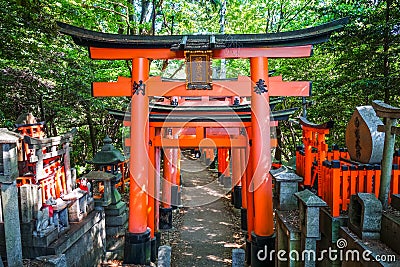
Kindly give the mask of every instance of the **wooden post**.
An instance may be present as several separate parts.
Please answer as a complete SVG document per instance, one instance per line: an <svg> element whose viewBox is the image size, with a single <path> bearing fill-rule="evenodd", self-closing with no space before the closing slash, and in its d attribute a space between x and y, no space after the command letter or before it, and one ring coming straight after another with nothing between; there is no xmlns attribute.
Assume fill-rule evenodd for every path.
<svg viewBox="0 0 400 267"><path fill-rule="evenodd" d="M269 101L268 88L269 84L268 69L268 59L263 57L250 58L251 77L253 89L251 92L251 111L252 133L252 152L253 166L254 200L254 232L252 237L251 262L252 266L265 266L266 263L260 260L257 256L259 251L265 249L265 247L274 248L274 227L272 195L272 180L269 176L269 172L271 167L270 134L270 122Z"/></svg>
<svg viewBox="0 0 400 267"><path fill-rule="evenodd" d="M148 113L148 98L146 94L145 82L147 81L149 70L149 63L148 59L142 58L134 58L132 61L132 88L130 136L130 186L128 231L125 238L125 252L124 263L133 264L150 264L150 230L147 229L147 218L148 198L147 194L148 186L148 157L147 153L148 139L147 129Z"/></svg>
<svg viewBox="0 0 400 267"><path fill-rule="evenodd" d="M252 181L252 172L253 174L252 166L252 147L248 146L246 149L246 157L248 160L246 167L246 186L247 208L247 228L246 251L246 262L251 265L251 248L252 234L254 227L254 189ZM250 143L251 137L251 131L248 129L246 129L249 141Z"/></svg>

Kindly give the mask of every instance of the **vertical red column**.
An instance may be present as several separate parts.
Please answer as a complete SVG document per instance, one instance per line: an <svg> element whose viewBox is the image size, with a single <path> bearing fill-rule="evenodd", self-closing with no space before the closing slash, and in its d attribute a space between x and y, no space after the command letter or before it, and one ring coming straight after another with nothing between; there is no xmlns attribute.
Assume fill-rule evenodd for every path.
<svg viewBox="0 0 400 267"><path fill-rule="evenodd" d="M230 157L229 150L228 148L224 148L223 151L223 184L224 188L231 188L232 186L232 181L230 169Z"/></svg>
<svg viewBox="0 0 400 267"><path fill-rule="evenodd" d="M130 156L130 186L128 231L125 238L125 252L124 263L135 264L150 264L150 231L147 227L147 212L148 198L147 194L148 186L148 157L147 153L148 139L148 98L146 94L146 83L149 73L149 63L148 59L142 58L134 58L132 61L132 96L131 105Z"/></svg>
<svg viewBox="0 0 400 267"><path fill-rule="evenodd" d="M155 149L152 144L154 142L151 142L151 145L149 146L149 150L148 154L150 162L149 166L148 181L148 207L147 222L149 229L150 227L151 234L151 238L154 238L155 222L155 197L154 199L155 193L155 163L156 159L155 154ZM152 141L155 133L155 131L154 127L151 127L149 133L150 140Z"/></svg>
<svg viewBox="0 0 400 267"><path fill-rule="evenodd" d="M173 157L173 149L169 148L164 148L163 169L163 175L164 177L162 191L162 207L165 208L170 208L171 206L171 194L172 176L172 172L173 170L171 161Z"/></svg>
<svg viewBox="0 0 400 267"><path fill-rule="evenodd" d="M217 151L217 161L218 167L217 165L218 173L218 181L221 183L223 183L223 176L222 178L223 172L223 150L222 148L218 148Z"/></svg>
<svg viewBox="0 0 400 267"><path fill-rule="evenodd" d="M162 185L162 206L159 210L159 228L165 230L172 228L172 209L171 205L172 201L172 187L176 179L174 172L175 172L174 167L174 148L167 147L163 149L164 153L163 164L163 175L164 177ZM173 133L171 128L166 128L166 138L171 139L173 138Z"/></svg>
<svg viewBox="0 0 400 267"><path fill-rule="evenodd" d="M154 195L155 202L155 232L156 236L159 229L159 211L160 197L161 179L160 175L161 167L160 165L161 161L161 150L158 146L155 149L155 175L155 197Z"/></svg>
<svg viewBox="0 0 400 267"><path fill-rule="evenodd" d="M246 157L248 158L248 162L246 166L246 187L247 209L247 216L246 214L247 222L247 229L246 250L246 261L250 266L251 262L251 248L252 234L254 227L254 190L252 182L253 171L252 168L252 147L248 146L246 149ZM251 140L251 129L246 129L249 141Z"/></svg>
<svg viewBox="0 0 400 267"><path fill-rule="evenodd" d="M246 231L247 229L247 195L246 176L246 158L245 149L240 149L241 178L241 186L242 198L241 217L241 229Z"/></svg>
<svg viewBox="0 0 400 267"><path fill-rule="evenodd" d="M155 223L156 217L156 212L157 206L155 205L156 191L156 159L157 161L156 154L156 149L153 145L154 143L155 131L155 127L150 127L149 132L149 143L148 154L150 162L149 161L148 188L148 207L147 211L148 211L147 217L148 226L150 230L151 244L151 262L155 262L157 258L157 242L155 234L156 228Z"/></svg>
<svg viewBox="0 0 400 267"><path fill-rule="evenodd" d="M252 131L252 155L253 175L252 179L254 184L254 233L252 233L252 237L251 262L252 266L265 266L266 262L269 258L263 261L257 257L259 251L264 250L266 245L270 249L275 248L274 233L273 206L272 197L272 182L269 175L271 165L270 136L270 122L269 101L268 88L269 84L268 77L268 59L262 57L250 58L251 78L253 87L251 91L251 109Z"/></svg>
<svg viewBox="0 0 400 267"><path fill-rule="evenodd" d="M232 181L233 189L234 195L233 193L234 206L235 208L240 209L242 206L242 194L241 173L241 166L240 149L238 148L232 148L232 158L231 156L232 164Z"/></svg>

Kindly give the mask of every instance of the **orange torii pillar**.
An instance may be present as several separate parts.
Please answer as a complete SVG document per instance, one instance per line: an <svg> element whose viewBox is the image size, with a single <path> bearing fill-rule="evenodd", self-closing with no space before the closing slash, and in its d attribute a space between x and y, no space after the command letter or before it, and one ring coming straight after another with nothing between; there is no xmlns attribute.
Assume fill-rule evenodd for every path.
<svg viewBox="0 0 400 267"><path fill-rule="evenodd" d="M241 149L239 148L232 148L232 159L231 157L232 163L232 176L233 194L233 203L235 208L240 209L242 206L242 194L241 173Z"/></svg>
<svg viewBox="0 0 400 267"><path fill-rule="evenodd" d="M223 172L222 179L223 187L227 189L228 188L232 188L232 181L230 169L230 152L228 148L224 148L223 151Z"/></svg>
<svg viewBox="0 0 400 267"><path fill-rule="evenodd" d="M180 205L179 195L180 173L180 162L179 164L180 159L179 155L180 153L180 149L178 148L172 148L172 156L171 160L172 164L172 171L171 176L172 180L171 189L171 206L174 210L175 209ZM177 136L174 137L178 138Z"/></svg>
<svg viewBox="0 0 400 267"><path fill-rule="evenodd" d="M215 150L212 148L210 149L211 155L210 161L211 160L209 167L211 170L215 170L216 167L215 162Z"/></svg>
<svg viewBox="0 0 400 267"><path fill-rule="evenodd" d="M148 157L147 153L148 137L148 98L146 94L146 82L148 78L149 68L149 63L148 59L142 58L134 58L132 61L132 89L130 135L130 184L129 207L129 219L127 232L125 236L124 259L124 263L131 264L139 264L146 265L150 264L151 245L150 240L150 230L147 226L147 220L148 196L146 191L148 190Z"/></svg>
<svg viewBox="0 0 400 267"><path fill-rule="evenodd" d="M218 148L217 151L217 162L218 180L221 184L222 182L223 166L223 150L222 148Z"/></svg>
<svg viewBox="0 0 400 267"><path fill-rule="evenodd" d="M161 233L159 230L159 222L160 218L159 214L160 206L160 201L161 181L161 177L160 173L161 169L161 150L163 150L159 147L155 147L155 172L154 203L154 224L155 230L154 228L154 233L156 240L156 248L157 246L157 242L158 244L160 239L161 241Z"/></svg>
<svg viewBox="0 0 400 267"><path fill-rule="evenodd" d="M253 148L249 144L245 152L245 156L248 161L246 167L246 191L247 211L246 218L247 220L246 225L247 229L246 248L246 261L250 266L251 262L251 248L252 234L254 227L254 190L252 178L253 176L253 172L252 159L251 157ZM248 140L252 140L251 136L252 134L250 129L246 128Z"/></svg>
<svg viewBox="0 0 400 267"><path fill-rule="evenodd" d="M240 162L241 182L241 201L242 199L241 208L241 229L245 231L247 231L247 196L246 175L246 150L241 148L240 153Z"/></svg>
<svg viewBox="0 0 400 267"><path fill-rule="evenodd" d="M260 257L260 251L265 252L266 245L269 251L275 248L275 243L272 194L272 182L269 173L271 165L270 136L270 121L269 102L268 87L269 83L268 79L268 59L264 57L250 58L251 79L253 87L251 91L251 110L252 132L252 145L251 154L253 169L253 174L252 178L254 185L254 229L252 234L251 249L251 267L264 266L273 264L274 260L269 257Z"/></svg>
<svg viewBox="0 0 400 267"><path fill-rule="evenodd" d="M156 196L155 197L156 191L156 164L157 166L156 159L157 161L156 153L156 149L153 145L153 142L149 142L148 153L149 161L150 159L148 178L148 199L147 220L148 228L150 228L151 234L150 232L151 238L151 262L155 262L157 258L157 247L156 242L157 242L155 234L156 228L155 223L156 225L156 212L157 206L155 202ZM149 140L153 140L155 136L155 128L150 126L149 133Z"/></svg>
<svg viewBox="0 0 400 267"><path fill-rule="evenodd" d="M159 228L163 230L172 229L172 205L171 207L172 199L172 187L174 176L173 178L174 173L173 162L174 153L173 148L164 148L163 169L163 174L164 178L162 184L162 207L160 207L159 214L160 218L159 223ZM167 129L167 138L172 138L172 129Z"/></svg>

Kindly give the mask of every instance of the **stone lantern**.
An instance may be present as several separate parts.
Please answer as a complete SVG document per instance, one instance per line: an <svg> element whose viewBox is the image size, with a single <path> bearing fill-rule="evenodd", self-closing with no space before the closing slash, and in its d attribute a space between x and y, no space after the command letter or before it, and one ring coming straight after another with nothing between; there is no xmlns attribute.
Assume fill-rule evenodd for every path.
<svg viewBox="0 0 400 267"><path fill-rule="evenodd" d="M0 128L0 183L13 183L18 176L18 163L17 148L19 141L20 137L18 134L11 132L4 128Z"/></svg>
<svg viewBox="0 0 400 267"><path fill-rule="evenodd" d="M126 159L121 152L112 145L112 140L107 136L104 140L104 144L101 150L95 154L94 158L90 161L87 162L94 165L95 170L84 176L91 184L91 189L96 206L103 206L106 214L106 232L107 236L117 236L124 233L127 223L127 207L125 202L121 201L121 196L116 187L120 180L124 186L124 180L123 176L124 170L124 165Z"/></svg>
<svg viewBox="0 0 400 267"><path fill-rule="evenodd" d="M121 200L121 196L115 187L118 182L122 179L123 173L119 172L119 168L126 160L122 153L112 145L112 141L107 135L104 140L103 139L104 144L101 150L95 154L94 158L90 161L87 162L94 165L96 171L102 171L108 173L112 175L112 179L100 179L92 180L93 184L93 194L98 188L97 183L101 182L105 188L110 186L110 204L115 204ZM109 181L111 185L106 185ZM106 190L103 191L106 193ZM124 183L124 181L121 182ZM109 197L105 196L107 198Z"/></svg>

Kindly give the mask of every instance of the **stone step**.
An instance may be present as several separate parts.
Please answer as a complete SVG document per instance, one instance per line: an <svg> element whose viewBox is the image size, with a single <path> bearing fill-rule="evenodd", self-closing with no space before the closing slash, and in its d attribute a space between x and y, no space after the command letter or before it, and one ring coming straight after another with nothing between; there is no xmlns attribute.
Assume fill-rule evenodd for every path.
<svg viewBox="0 0 400 267"><path fill-rule="evenodd" d="M341 247L340 248L343 252L344 258L342 262L342 267L359 266L387 266L394 267L398 266L398 262L400 261L400 255L387 246L382 242L378 240L363 240L361 239L347 227L341 227L339 232L340 240ZM386 261L379 261L381 257L385 257ZM359 259L354 260L353 256Z"/></svg>
<svg viewBox="0 0 400 267"><path fill-rule="evenodd" d="M392 195L391 206L396 209L400 211L400 194L394 194L396 195Z"/></svg>

